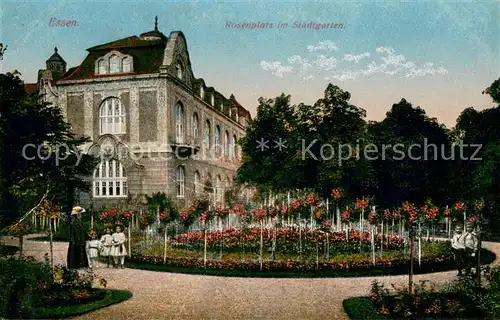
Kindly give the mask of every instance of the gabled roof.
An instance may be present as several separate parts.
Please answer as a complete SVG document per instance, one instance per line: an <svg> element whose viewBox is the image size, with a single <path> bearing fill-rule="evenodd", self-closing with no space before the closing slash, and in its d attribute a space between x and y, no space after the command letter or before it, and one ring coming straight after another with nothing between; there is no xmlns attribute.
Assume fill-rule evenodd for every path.
<svg viewBox="0 0 500 320"><path fill-rule="evenodd" d="M138 47L148 47L161 45L164 47L168 40L164 35L164 38L159 40L146 40L136 36L131 36L126 38L125 38L114 41L104 44L92 47L87 49L87 51L108 50L127 48Z"/></svg>

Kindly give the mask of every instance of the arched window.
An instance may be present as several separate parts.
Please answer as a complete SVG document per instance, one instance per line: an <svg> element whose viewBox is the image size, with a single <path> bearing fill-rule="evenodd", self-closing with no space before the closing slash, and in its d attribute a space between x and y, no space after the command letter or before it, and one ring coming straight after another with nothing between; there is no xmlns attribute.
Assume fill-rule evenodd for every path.
<svg viewBox="0 0 500 320"><path fill-rule="evenodd" d="M131 64L131 59L130 57L126 57L122 59L123 70L124 74L126 72L130 72L132 71Z"/></svg>
<svg viewBox="0 0 500 320"><path fill-rule="evenodd" d="M107 73L106 66L106 61L104 59L100 59L102 60L99 60L98 65L98 74L105 74Z"/></svg>
<svg viewBox="0 0 500 320"><path fill-rule="evenodd" d="M225 137L224 135L225 142L224 140L225 145L224 150L224 154L227 158L229 156L230 148L231 150L230 143L230 137L228 131L225 131Z"/></svg>
<svg viewBox="0 0 500 320"><path fill-rule="evenodd" d="M204 185L205 187L205 192L206 190L209 194L210 193L214 192L213 186L212 175L209 173L207 173L207 178Z"/></svg>
<svg viewBox="0 0 500 320"><path fill-rule="evenodd" d="M217 125L215 129L215 147L216 147L220 146L220 140L221 136L220 127Z"/></svg>
<svg viewBox="0 0 500 320"><path fill-rule="evenodd" d="M176 139L176 143L184 143L184 111L183 107L181 103L177 103L175 109L175 120L176 136L175 134Z"/></svg>
<svg viewBox="0 0 500 320"><path fill-rule="evenodd" d="M117 73L121 72L121 62L119 57L115 55L111 55L109 59L110 63L110 73Z"/></svg>
<svg viewBox="0 0 500 320"><path fill-rule="evenodd" d="M221 178L218 174L216 178L215 189L215 197L217 202L222 202L222 183Z"/></svg>
<svg viewBox="0 0 500 320"><path fill-rule="evenodd" d="M203 90L203 85L201 85L200 88L200 97L203 99L205 95L204 88Z"/></svg>
<svg viewBox="0 0 500 320"><path fill-rule="evenodd" d="M176 74L179 79L183 79L183 70L182 66L180 62L179 61L176 65Z"/></svg>
<svg viewBox="0 0 500 320"><path fill-rule="evenodd" d="M115 160L110 160L101 162L94 171L93 178L93 193L94 197L128 197L127 180L126 172L121 163Z"/></svg>
<svg viewBox="0 0 500 320"><path fill-rule="evenodd" d="M206 120L204 128L204 144L205 148L209 149L210 147L210 142L211 138L210 133L211 129L209 120Z"/></svg>
<svg viewBox="0 0 500 320"><path fill-rule="evenodd" d="M193 114L192 123L192 131L193 139L197 140L199 136L199 119L197 113L195 113Z"/></svg>
<svg viewBox="0 0 500 320"><path fill-rule="evenodd" d="M198 171L196 171L194 175L194 189L196 194L198 194L202 192L202 187L200 179L200 175Z"/></svg>
<svg viewBox="0 0 500 320"><path fill-rule="evenodd" d="M126 134L126 124L125 109L118 98L107 98L102 104L100 108L100 134Z"/></svg>
<svg viewBox="0 0 500 320"><path fill-rule="evenodd" d="M238 157L237 156L237 140L236 135L233 135L232 140L232 155L230 155L234 158Z"/></svg>
<svg viewBox="0 0 500 320"><path fill-rule="evenodd" d="M177 166L176 179L176 188L177 186L176 194L178 198L184 198L185 180L184 181L185 175L184 167L180 166L178 168Z"/></svg>
<svg viewBox="0 0 500 320"><path fill-rule="evenodd" d="M214 96L212 93L211 98L211 105L214 106L215 106Z"/></svg>

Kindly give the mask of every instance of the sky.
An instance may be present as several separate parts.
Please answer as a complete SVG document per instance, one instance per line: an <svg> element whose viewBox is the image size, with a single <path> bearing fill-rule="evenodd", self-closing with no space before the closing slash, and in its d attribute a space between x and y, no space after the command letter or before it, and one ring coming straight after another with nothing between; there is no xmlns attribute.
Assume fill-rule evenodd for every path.
<svg viewBox="0 0 500 320"><path fill-rule="evenodd" d="M479 110L495 106L489 97L481 92L500 76L500 1L325 1L321 2L291 1L258 1L254 2L232 1L83 1L12 1L0 0L0 41L9 46L0 65L2 73L18 69L26 82L36 82L37 70L45 68L45 62L57 46L60 54L71 67L79 65L87 55L86 49L101 44L154 30L154 16L158 16L159 30L168 36L170 32L180 30L185 34L192 67L195 77L204 79L206 83L228 97L233 93L238 101L255 116L259 97L273 98L283 93L291 95L293 104L303 103L312 104L322 97L329 82L351 93L351 103L367 110L367 120L382 120L393 104L404 98L415 106L420 106L431 116L451 128L462 110L471 106ZM50 18L76 21L77 25L68 27L49 26ZM321 29L293 27L298 23L306 25L311 22L331 27ZM241 28L243 23L253 23L267 26L264 28Z"/></svg>

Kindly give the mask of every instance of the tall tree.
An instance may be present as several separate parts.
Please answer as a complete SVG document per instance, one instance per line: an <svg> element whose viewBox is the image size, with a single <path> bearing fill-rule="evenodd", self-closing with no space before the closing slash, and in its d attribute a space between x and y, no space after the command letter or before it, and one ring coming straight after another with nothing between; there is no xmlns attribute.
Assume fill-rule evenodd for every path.
<svg viewBox="0 0 500 320"><path fill-rule="evenodd" d="M377 156L374 162L378 184L378 190L377 199L384 205L389 207L397 205L406 200L418 203L422 203L428 199L434 200L438 203L444 203L446 199L445 191L448 179L448 164L444 158L450 155L450 135L444 126L439 124L436 119L429 118L421 107L415 108L403 98L399 103L393 105L383 121L371 124L369 129L372 140L376 146Z"/></svg>
<svg viewBox="0 0 500 320"><path fill-rule="evenodd" d="M74 204L75 191L80 190L88 191L89 186L83 177L90 175L97 163L97 159L80 153L79 146L89 140L87 138L75 139L59 108L47 103L41 103L37 97L28 95L24 90L24 85L18 74L0 74L0 130L2 154L2 201L0 209L5 223L10 223L16 220L34 206L39 203L41 198L45 198L56 200L63 205L63 210L68 211Z"/></svg>

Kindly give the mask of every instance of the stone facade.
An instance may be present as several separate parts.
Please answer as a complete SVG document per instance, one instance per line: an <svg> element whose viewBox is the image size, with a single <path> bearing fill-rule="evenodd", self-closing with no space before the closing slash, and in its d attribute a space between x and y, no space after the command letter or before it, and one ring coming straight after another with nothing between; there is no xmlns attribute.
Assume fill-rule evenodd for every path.
<svg viewBox="0 0 500 320"><path fill-rule="evenodd" d="M193 197L205 195L217 202L223 201L224 191L232 187L241 158L240 148L233 142L243 137L250 114L236 100L233 95L228 99L211 87L206 87L204 79L195 79L192 71L185 37L181 32L172 32L167 38L156 29L137 37L131 37L88 49L89 55L80 66L66 70L65 61L63 70L60 56L47 62L47 70L40 72L39 89L44 99L57 105L61 108L75 135L91 137L92 142L84 146L84 151L100 156L109 168L99 166L94 177L89 177L93 182L92 190L80 196L81 205L97 207L122 204L131 198L140 198L158 192L165 192L181 207L190 205ZM66 73L54 78L55 69ZM209 127L209 146L204 142ZM122 67L117 67L117 63L123 63ZM183 168L183 178L179 168Z"/></svg>

